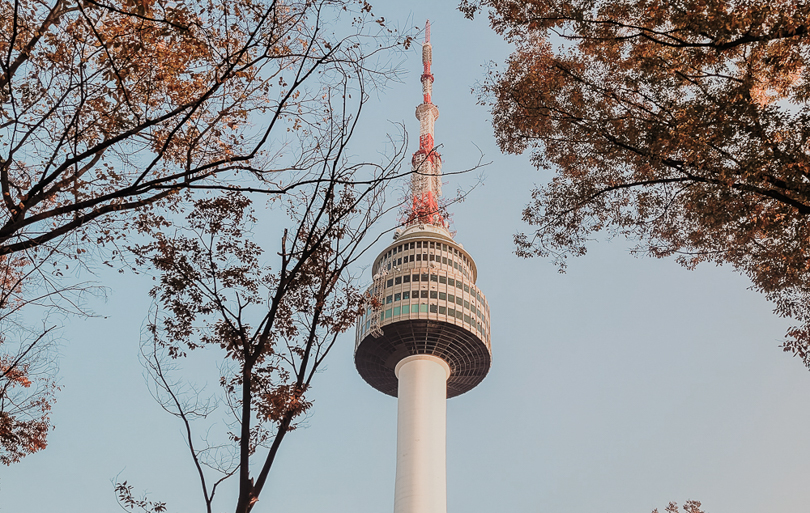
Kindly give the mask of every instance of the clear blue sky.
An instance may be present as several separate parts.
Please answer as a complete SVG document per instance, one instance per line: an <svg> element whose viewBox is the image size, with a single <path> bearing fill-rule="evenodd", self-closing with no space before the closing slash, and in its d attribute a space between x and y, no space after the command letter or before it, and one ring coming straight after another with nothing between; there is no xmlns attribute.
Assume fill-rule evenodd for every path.
<svg viewBox="0 0 810 513"><path fill-rule="evenodd" d="M493 140L487 112L470 92L489 60L503 61L510 49L488 28L485 17L470 23L454 10L455 2L376 2L375 14L414 25L433 20L434 100L442 112L435 129L447 172L475 164L478 146L493 163L486 170L486 182L464 204L453 206L456 237L477 260L480 286L491 304L493 368L479 388L448 402L448 499L450 512L648 513L674 500L700 499L709 513L806 513L810 499L810 372L777 347L789 322L776 318L764 298L748 289L748 282L730 269L705 266L691 273L671 262L630 257L630 241L597 242L561 276L547 260L520 260L513 255L512 235L523 228L519 217L532 186L551 177L530 167L527 156L501 156ZM0 471L0 512L82 513L116 511L111 482L117 476L168 505L171 512L202 511L202 501L178 423L159 409L147 392L137 355L140 331L149 306L146 277L101 273L98 278L112 289L108 302L92 305L104 318L68 321L62 333L61 381L63 385L53 417L55 426L48 449ZM256 508L257 513L379 513L393 510L396 402L366 386L353 369L351 332L346 334L315 383L313 412L306 426L287 437L267 488ZM416 48L403 65L410 71L404 82L374 99L361 135L372 145L382 141L379 132L391 121L404 121L412 134L419 130L413 111L420 98L420 59ZM218 510L233 509L233 488L225 489ZM447 190L471 183L472 177L452 180Z"/></svg>

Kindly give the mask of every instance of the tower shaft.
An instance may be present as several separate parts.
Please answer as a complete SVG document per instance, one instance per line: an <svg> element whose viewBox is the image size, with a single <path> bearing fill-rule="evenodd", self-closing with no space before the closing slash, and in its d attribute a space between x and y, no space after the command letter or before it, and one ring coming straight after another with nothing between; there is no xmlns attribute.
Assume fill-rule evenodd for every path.
<svg viewBox="0 0 810 513"><path fill-rule="evenodd" d="M412 355L400 361L395 370L398 379L397 462L396 471L394 513L447 513L446 482L446 391L450 368L444 360L430 355Z"/></svg>

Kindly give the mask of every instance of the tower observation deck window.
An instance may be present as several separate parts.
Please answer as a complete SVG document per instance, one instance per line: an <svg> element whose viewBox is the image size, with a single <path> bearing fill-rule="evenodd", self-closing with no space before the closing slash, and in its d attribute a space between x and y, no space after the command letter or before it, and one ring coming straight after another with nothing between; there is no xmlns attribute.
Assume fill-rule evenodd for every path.
<svg viewBox="0 0 810 513"><path fill-rule="evenodd" d="M430 277L430 281L435 282L439 281L438 280L438 276L436 275L431 274Z"/></svg>
<svg viewBox="0 0 810 513"><path fill-rule="evenodd" d="M450 303L454 303L455 301L455 296L453 294L449 294L447 299Z"/></svg>
<svg viewBox="0 0 810 513"><path fill-rule="evenodd" d="M420 297L423 298L427 298L428 296L428 290L425 289L420 291Z"/></svg>
<svg viewBox="0 0 810 513"><path fill-rule="evenodd" d="M444 306L439 306L438 308L439 312L437 313L442 314L446 314L447 308Z"/></svg>
<svg viewBox="0 0 810 513"><path fill-rule="evenodd" d="M438 296L437 291L433 290L431 290L430 293L430 298L433 299L437 299Z"/></svg>
<svg viewBox="0 0 810 513"><path fill-rule="evenodd" d="M448 283L447 282L447 280L446 276L439 276L439 283L444 284Z"/></svg>
<svg viewBox="0 0 810 513"><path fill-rule="evenodd" d="M444 292L440 292L438 295L440 300L446 300L447 298L447 294Z"/></svg>
<svg viewBox="0 0 810 513"><path fill-rule="evenodd" d="M400 277L396 277L394 282L396 285L401 284L402 280L402 278Z"/></svg>
<svg viewBox="0 0 810 513"><path fill-rule="evenodd" d="M395 293L394 296L394 301L397 302L401 300L401 293Z"/></svg>
<svg viewBox="0 0 810 513"><path fill-rule="evenodd" d="M436 304L430 304L430 312L432 313L436 313L438 312L438 308Z"/></svg>
<svg viewBox="0 0 810 513"><path fill-rule="evenodd" d="M394 286L393 285L393 279L388 279L386 283L386 288Z"/></svg>
<svg viewBox="0 0 810 513"><path fill-rule="evenodd" d="M411 278L410 275L406 275L402 277L403 283L409 283Z"/></svg>
<svg viewBox="0 0 810 513"><path fill-rule="evenodd" d="M412 277L412 281L415 282L419 282L419 274L414 274Z"/></svg>
<svg viewBox="0 0 810 513"><path fill-rule="evenodd" d="M425 273L422 273L421 276L421 281L427 282L429 279L429 274Z"/></svg>
<svg viewBox="0 0 810 513"><path fill-rule="evenodd" d="M392 302L393 301L393 297L392 295L388 295L386 298L386 304L388 304Z"/></svg>
<svg viewBox="0 0 810 513"><path fill-rule="evenodd" d="M448 278L448 285L451 286L455 286L455 280L452 278Z"/></svg>
<svg viewBox="0 0 810 513"><path fill-rule="evenodd" d="M410 299L410 291L405 291L403 292L402 293L402 298L403 300L407 300Z"/></svg>

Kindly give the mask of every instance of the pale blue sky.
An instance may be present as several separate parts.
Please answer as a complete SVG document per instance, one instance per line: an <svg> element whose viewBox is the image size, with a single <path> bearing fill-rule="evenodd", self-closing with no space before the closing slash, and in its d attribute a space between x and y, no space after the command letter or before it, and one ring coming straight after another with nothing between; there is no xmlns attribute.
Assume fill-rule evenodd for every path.
<svg viewBox="0 0 810 513"><path fill-rule="evenodd" d="M376 2L375 15L420 25L429 17L433 21L434 99L442 114L435 127L447 171L467 168L477 160L477 145L493 163L486 170L486 182L464 203L453 207L456 237L477 261L480 285L491 306L493 362L491 373L477 389L448 402L448 510L452 513L530 512L603 513L647 513L674 500L700 499L709 513L804 513L810 503L810 371L777 347L789 323L773 316L770 305L730 269L705 266L691 273L671 262L630 257L630 241L594 242L585 257L574 260L563 276L546 260L520 260L513 255L512 234L524 228L519 218L531 187L551 177L530 167L527 156L500 156L492 136L487 112L470 92L488 60L503 61L510 49L488 28L485 17L470 23L454 10L455 2ZM53 415L55 426L48 449L0 472L0 513L35 512L60 513L117 511L111 483L116 475L167 504L171 512L202 511L202 501L178 423L159 409L147 392L137 356L140 330L150 304L146 293L152 282L143 277L102 272L98 278L112 289L108 302L93 305L105 318L68 321L63 332L61 379L64 386ZM353 333L346 334L314 386L315 405L307 426L286 438L256 513L379 513L393 510L396 402L367 386L353 369ZM413 111L420 98L420 56L415 49L404 64L410 75L372 102L361 134L374 146L389 121L404 121L411 134L419 130ZM218 511L233 509L233 487L224 489ZM473 182L470 176L452 180L447 190ZM208 372L199 361L201 379Z"/></svg>

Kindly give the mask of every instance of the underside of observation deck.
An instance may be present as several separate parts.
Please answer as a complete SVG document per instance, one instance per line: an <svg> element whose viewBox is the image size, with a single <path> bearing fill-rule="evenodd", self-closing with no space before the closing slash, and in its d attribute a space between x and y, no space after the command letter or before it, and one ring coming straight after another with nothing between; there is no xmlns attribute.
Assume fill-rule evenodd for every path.
<svg viewBox="0 0 810 513"><path fill-rule="evenodd" d="M355 364L362 378L376 389L386 394L396 397L398 383L394 371L398 362L408 356L422 354L431 355L441 358L450 365L451 375L447 382L447 398L457 396L473 388L484 379L491 365L491 354L485 343L474 333L457 325L440 321L424 319L412 319L385 325L382 329L384 334L378 338L369 335L364 338L357 347L355 355Z"/></svg>

